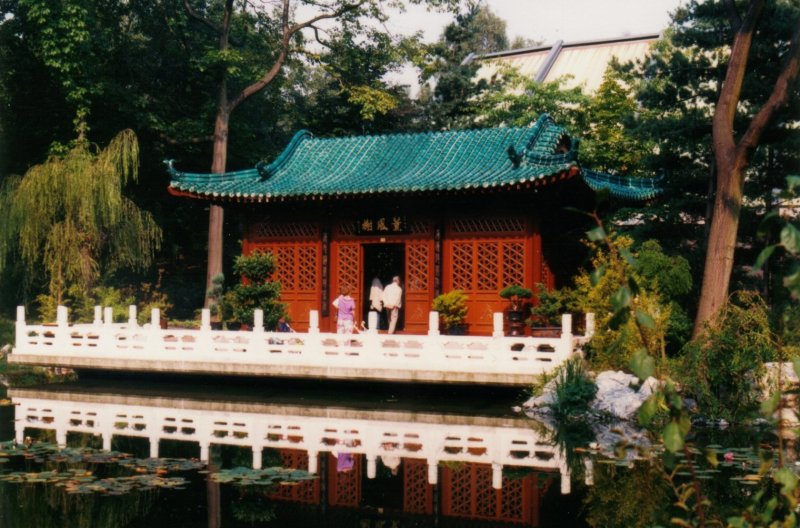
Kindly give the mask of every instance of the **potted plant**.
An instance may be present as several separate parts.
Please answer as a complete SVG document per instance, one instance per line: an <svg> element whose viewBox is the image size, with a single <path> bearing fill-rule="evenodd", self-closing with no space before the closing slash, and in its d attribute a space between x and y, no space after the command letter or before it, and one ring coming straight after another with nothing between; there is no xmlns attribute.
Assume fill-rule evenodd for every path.
<svg viewBox="0 0 800 528"><path fill-rule="evenodd" d="M468 298L466 294L460 290L454 290L438 296L433 300L432 309L439 313L440 322L445 332L450 335L466 335L466 326L465 324L468 308L466 303Z"/></svg>
<svg viewBox="0 0 800 528"><path fill-rule="evenodd" d="M530 323L532 335L539 337L559 337L561 330L561 318L562 314L572 312L576 302L574 298L574 292L567 288L560 290L549 291L543 284L537 284L537 300L530 310L531 316L528 322Z"/></svg>
<svg viewBox="0 0 800 528"><path fill-rule="evenodd" d="M510 306L506 313L509 329L509 335L516 336L521 335L524 324L524 316L523 307L525 300L531 298L533 293L531 289L522 286L518 284L512 284L502 289L499 293L501 297L510 301Z"/></svg>

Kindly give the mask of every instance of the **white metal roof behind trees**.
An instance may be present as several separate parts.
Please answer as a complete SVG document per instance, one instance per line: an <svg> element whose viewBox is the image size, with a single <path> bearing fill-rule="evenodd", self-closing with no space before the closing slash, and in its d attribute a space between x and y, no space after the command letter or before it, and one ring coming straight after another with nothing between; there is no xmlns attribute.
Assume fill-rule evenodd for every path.
<svg viewBox="0 0 800 528"><path fill-rule="evenodd" d="M473 58L483 63L476 76L480 79L490 79L497 74L499 64L515 68L522 74L540 82L553 81L561 77L572 76L565 83L565 89L581 85L586 93L593 93L599 88L608 65L615 56L620 63L644 58L653 43L659 38L658 34L569 43L558 41L552 45L491 53Z"/></svg>

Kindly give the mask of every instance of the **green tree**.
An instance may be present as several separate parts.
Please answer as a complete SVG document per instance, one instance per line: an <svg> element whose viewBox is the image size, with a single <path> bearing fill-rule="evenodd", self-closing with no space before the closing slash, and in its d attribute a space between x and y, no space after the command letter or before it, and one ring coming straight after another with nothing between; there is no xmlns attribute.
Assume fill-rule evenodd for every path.
<svg viewBox="0 0 800 528"><path fill-rule="evenodd" d="M0 269L6 268L17 254L27 283L32 284L42 271L47 279L49 296L54 303L63 304L72 298L87 294L100 278L125 268L141 269L150 265L161 241L161 232L149 213L141 210L122 193L125 184L138 179L138 143L133 131L121 132L105 149L101 150L82 140L64 154L53 154L47 161L28 170L24 177L7 179L0 193Z"/></svg>
<svg viewBox="0 0 800 528"><path fill-rule="evenodd" d="M324 47L327 43L319 36L337 25L344 30L360 31L367 20L387 20L386 8L379 0L334 0L325 4L310 0L284 0L272 9L259 9L244 1L227 0L207 3L184 0L184 7L189 17L198 23L203 31L210 31L210 36L200 58L216 75L216 113L212 138L212 173L226 172L231 115L244 102L267 87L280 83L285 68L295 57L308 51L303 38L303 32L314 35L315 41ZM223 207L212 203L209 210L207 289L211 287L213 277L222 272ZM367 103L374 102L375 92L350 89L354 97L364 97ZM425 0L430 5L453 5L453 0ZM298 17L298 13L304 13L303 7L314 12L305 18ZM253 53L260 57L258 61L246 60ZM245 49L240 46L244 42L250 42L251 46ZM410 0L418 4L424 0Z"/></svg>
<svg viewBox="0 0 800 528"><path fill-rule="evenodd" d="M446 26L439 40L430 46L422 62L422 81L433 85L432 91L427 94L427 115L433 128L438 129L460 128L473 126L477 115L471 101L490 89L497 90L501 89L500 83L491 84L485 79L475 79L481 64L471 60L472 56L507 49L509 45L504 21L498 17L482 2L468 2L464 11L458 14L454 22Z"/></svg>

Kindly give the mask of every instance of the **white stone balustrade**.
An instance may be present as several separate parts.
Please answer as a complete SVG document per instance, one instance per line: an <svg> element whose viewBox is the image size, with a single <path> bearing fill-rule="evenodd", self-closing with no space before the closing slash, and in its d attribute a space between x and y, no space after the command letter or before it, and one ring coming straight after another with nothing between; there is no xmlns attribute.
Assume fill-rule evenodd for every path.
<svg viewBox="0 0 800 528"><path fill-rule="evenodd" d="M492 336L457 336L441 335L438 328L438 314L431 311L428 335L380 334L373 330L347 335L319 331L319 313L311 311L309 332L282 333L263 330L263 313L257 309L252 331L211 330L209 310L203 310L200 329L159 328L160 313L154 309L149 325L138 326L135 306L130 308L127 323L113 323L110 307L103 310L103 319L99 322L100 308L95 309L95 321L90 324L68 324L66 307L59 307L57 325L30 325L25 322L24 308L17 310L16 345L9 357L10 362L87 369L99 369L296 377L329 377L333 379L378 379L400 381L440 382L515 385L529 384L533 375L551 371L572 355L577 344L585 342L589 336L573 336L571 314L563 315L561 337L504 336L502 314L494 314Z"/></svg>
<svg viewBox="0 0 800 528"><path fill-rule="evenodd" d="M384 456L427 460L429 484L437 484L439 462L467 462L492 465L494 488L502 488L502 467L526 467L561 473L561 493L570 493L570 477L562 450L528 424L525 418L496 420L502 424L491 425L492 420L478 417L473 424L461 416L458 423L449 423L446 415L428 415L421 421L419 412L393 412L393 420L383 419L380 412L363 412L360 418L331 416L328 408L305 408L295 415L289 408L282 412L262 412L197 408L193 405L172 408L145 401L129 404L118 402L104 403L74 399L50 399L29 396L36 390L12 389L11 396L17 410L15 426L16 441L22 443L30 429L53 430L59 445L66 445L67 433L81 433L100 436L105 449L111 449L113 436L146 438L150 443L150 455L157 458L160 440L177 440L198 443L201 460L208 461L211 445L228 445L250 448L253 454L252 464L255 469L262 467L264 448L305 450L309 457L309 472L315 473L319 470L317 455L324 453L352 453L366 456L368 478L374 478L377 459Z"/></svg>

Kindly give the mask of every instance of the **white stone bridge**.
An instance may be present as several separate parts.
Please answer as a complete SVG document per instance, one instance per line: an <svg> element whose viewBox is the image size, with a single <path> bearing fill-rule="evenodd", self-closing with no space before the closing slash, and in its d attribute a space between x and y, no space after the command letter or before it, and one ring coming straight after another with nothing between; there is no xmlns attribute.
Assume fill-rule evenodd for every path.
<svg viewBox="0 0 800 528"><path fill-rule="evenodd" d="M263 312L256 310L252 331L211 330L209 310L203 310L200 329L160 328L160 310L153 309L150 324L138 325L135 307L131 305L128 322L113 323L111 308L96 307L94 321L89 324L70 324L66 307L58 307L56 324L31 325L26 322L24 308L17 307L16 345L9 357L9 363L93 370L163 373L379 381L521 386L530 385L535 375L554 370L574 353L577 347L590 338L593 331L593 314L587 314L586 336L572 335L572 315L563 315L560 335L556 337L504 336L502 313L494 313L494 333L490 336L453 336L440 334L438 312L430 312L428 335L378 334L374 318L368 330L348 335L320 332L318 312L311 310L309 331L300 333L281 333L263 330Z"/></svg>

